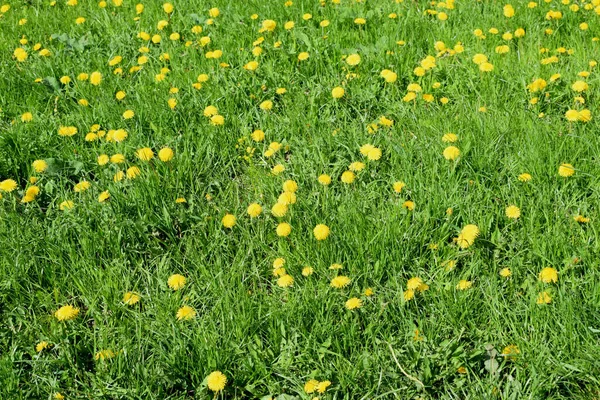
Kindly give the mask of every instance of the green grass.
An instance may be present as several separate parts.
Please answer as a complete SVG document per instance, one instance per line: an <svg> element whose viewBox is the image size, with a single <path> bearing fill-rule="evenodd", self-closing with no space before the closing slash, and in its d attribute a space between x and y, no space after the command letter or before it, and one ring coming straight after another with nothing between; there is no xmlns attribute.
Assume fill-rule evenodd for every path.
<svg viewBox="0 0 600 400"><path fill-rule="evenodd" d="M218 369L229 379L219 398L312 399L303 389L309 379L333 382L321 399L600 399L600 283L598 231L600 175L597 104L600 88L598 72L588 61L599 60L600 17L582 2L577 13L556 0L527 9L527 2L513 1L515 17L503 17L504 2L459 0L450 11L419 1L380 0L328 2L296 0L287 8L282 1L174 1L175 10L169 19L158 2L147 1L137 22L134 1L124 0L121 7L83 0L71 8L64 2L6 0L12 7L0 17L0 179L14 179L19 187L0 199L0 399L49 399L60 393L67 399L212 399L205 378ZM462 54L438 56L435 67L419 79L412 72L427 55L436 56L435 41L465 46ZM269 213L288 178L298 182L297 201L281 219ZM122 143L83 140L92 125L129 132ZM136 150L148 146L156 152L167 145L176 152L172 162L138 160ZM462 250L452 241L466 224L476 224L482 232L473 245ZM433 103L401 101L414 81L436 97ZM455 161L444 160L442 135L456 132L461 156ZM294 286L281 289L271 267L275 258L283 257ZM408 302L402 296L411 277L419 277L431 287ZM367 164L352 185L343 184L339 177L356 160ZM66 303L81 309L76 319L59 323L53 313ZM584 105L575 105L571 84L578 79L589 83ZM38 177L39 195L32 203L21 204L30 176ZM211 104L226 118L224 126L212 126L202 112ZM358 149L369 142L383 150L380 161L368 161ZM591 122L567 122L565 111L591 109ZM545 266L558 269L558 283L544 285L537 276ZM126 164L98 166L98 155L125 154ZM484 74L471 59L477 52L487 55L495 70ZM104 77L99 87L77 80L78 73L97 71ZM114 173L138 165L140 177L113 182ZM184 289L172 291L166 281L175 272L188 278ZM194 320L177 321L176 312L184 303L197 310ZM332 235L318 243L311 230L320 223L330 226ZM339 273L353 279L345 289L330 288L330 280ZM142 45L149 47L148 63L131 75ZM526 86L538 77L549 83L541 93L528 93ZM292 224L292 235L281 239L275 232L278 221ZM245 212L253 201L263 205L263 215L252 220ZM395 122L370 134L367 126L385 116ZM159 46L136 38L140 31L163 36ZM563 162L575 166L575 175L565 179L556 172ZM514 203L522 210L519 220L507 219L504 208ZM128 290L140 294L140 303L130 306L121 301ZM398 81L386 84L379 75L384 68L397 72ZM238 218L233 229L224 229L220 219L229 212ZM350 311L343 306L351 296L363 299L362 308ZM526 36L505 41L501 34L524 27ZM258 33L264 19L277 21L275 32ZM520 352L513 360L500 354L507 345L516 345ZM262 156L274 140L284 145L272 158ZM349 68L342 56L360 53L361 64ZM59 125L79 128L73 137L58 136ZM84 179L92 183L89 190L75 194L72 186ZM265 142L253 143L249 135L256 129L265 130ZM427 7L448 13L447 22L426 14ZM96 353L107 348L118 354L111 359L95 360ZM262 56L252 56L253 42L263 35ZM17 62L12 53L20 46L29 53L26 61ZM49 169L37 174L30 164L45 159ZM544 18L549 10L562 10L563 19L551 21ZM191 86L202 72L210 76L198 91ZM330 95L335 86L344 86L346 95L337 101ZM542 290L552 295L551 304L535 304ZM53 54L42 58L32 48L37 42ZM206 50L223 50L220 60L205 59ZM221 15L208 25L209 8L219 7ZM461 279L473 281L471 290L455 289ZM557 54L560 62L542 66L541 59ZM154 81L163 66L171 70L163 82ZM325 188L316 179L325 172L333 182ZM258 108L265 99L275 103L271 113ZM256 58L258 71L244 71L243 66ZM213 41L203 49L196 42L205 34ZM391 187L396 180L407 184L399 195ZM495 47L508 43L509 54L495 54ZM270 173L276 163L286 166L280 176ZM526 171L534 178L525 184L516 178ZM96 198L106 189L112 196L102 204ZM59 205L68 199L76 206L61 212ZM171 22L161 33L156 24L162 18ZM124 58L118 66L107 65L116 54ZM51 345L37 354L35 346L43 340ZM20 122L25 111L34 114L31 123ZM446 260L458 261L452 272L443 267ZM413 212L401 206L407 199L416 203ZM300 271L311 265L315 274L305 278ZM133 109L135 117L124 121L122 112ZM194 24L204 27L200 36L190 32ZM498 273L507 266L513 273L508 279ZM589 217L589 223L576 223L574 215ZM333 262L343 264L341 272L328 269ZM173 31L182 35L176 43L167 38ZM311 54L307 61L296 60L303 50ZM178 99L174 111L166 105L169 98ZM114 97L120 89L128 94L121 102ZM352 22L359 16L368 20L363 27ZM282 26L291 19L297 25L289 31ZM72 78L68 86L58 82L63 75ZM247 146L257 149L245 159ZM477 27L487 38L473 36ZM574 54L556 52L562 46Z"/></svg>

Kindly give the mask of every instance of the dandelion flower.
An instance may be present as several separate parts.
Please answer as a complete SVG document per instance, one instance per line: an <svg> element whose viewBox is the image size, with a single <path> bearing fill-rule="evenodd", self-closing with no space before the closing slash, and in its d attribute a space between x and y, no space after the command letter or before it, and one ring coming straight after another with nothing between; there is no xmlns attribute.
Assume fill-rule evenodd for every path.
<svg viewBox="0 0 600 400"><path fill-rule="evenodd" d="M417 97L415 92L408 92L403 98L402 100L405 102L409 102L416 99L416 97Z"/></svg>
<svg viewBox="0 0 600 400"><path fill-rule="evenodd" d="M513 205L511 205L507 207L505 211L506 216L510 219L517 219L519 218L521 214L520 210L517 206Z"/></svg>
<svg viewBox="0 0 600 400"><path fill-rule="evenodd" d="M453 146L449 146L444 149L443 154L444 158L451 161L457 159L460 155L460 151L457 147Z"/></svg>
<svg viewBox="0 0 600 400"><path fill-rule="evenodd" d="M77 192L83 192L90 188L91 186L90 182L84 180L74 185L74 191Z"/></svg>
<svg viewBox="0 0 600 400"><path fill-rule="evenodd" d="M352 184L354 181L356 177L356 175L351 171L344 171L346 172L342 173L341 180L343 183L349 184Z"/></svg>
<svg viewBox="0 0 600 400"><path fill-rule="evenodd" d="M403 189L406 185L405 183L401 181L398 181L393 183L393 190L397 193L401 193Z"/></svg>
<svg viewBox="0 0 600 400"><path fill-rule="evenodd" d="M259 216L262 212L262 207L257 203L253 203L248 206L247 211L248 215L252 218L255 218Z"/></svg>
<svg viewBox="0 0 600 400"><path fill-rule="evenodd" d="M175 291L179 290L184 287L186 283L186 279L183 275L179 274L174 274L169 277L167 281L169 288L170 288Z"/></svg>
<svg viewBox="0 0 600 400"><path fill-rule="evenodd" d="M14 50L13 54L15 58L18 62L23 62L27 59L28 55L28 53L22 48L18 48Z"/></svg>
<svg viewBox="0 0 600 400"><path fill-rule="evenodd" d="M325 392L327 388L331 385L331 382L329 381L324 381L320 382L317 388L317 392L321 394Z"/></svg>
<svg viewBox="0 0 600 400"><path fill-rule="evenodd" d="M213 371L206 379L207 385L210 390L216 393L222 391L225 387L227 382L227 378L224 374L219 371Z"/></svg>
<svg viewBox="0 0 600 400"><path fill-rule="evenodd" d="M501 277L505 278L509 278L512 274L511 269L506 267L506 268L501 269L499 273Z"/></svg>
<svg viewBox="0 0 600 400"><path fill-rule="evenodd" d="M551 267L546 267L541 270L538 277L541 282L546 283L557 283L558 279L558 275L557 270Z"/></svg>
<svg viewBox="0 0 600 400"><path fill-rule="evenodd" d="M566 164L559 165L558 174L562 177L570 177L574 175L575 174L575 170L573 166L573 165L564 163Z"/></svg>
<svg viewBox="0 0 600 400"><path fill-rule="evenodd" d="M382 154L381 150L379 148L375 147L374 146L367 154L367 158L371 161L376 161L380 159Z"/></svg>
<svg viewBox="0 0 600 400"><path fill-rule="evenodd" d="M264 140L265 136L265 135L264 131L260 130L255 130L251 135L252 139L256 142L260 142Z"/></svg>
<svg viewBox="0 0 600 400"><path fill-rule="evenodd" d="M478 226L470 224L464 227L461 231L456 241L460 248L465 249L472 245L477 237L478 237L480 232Z"/></svg>
<svg viewBox="0 0 600 400"><path fill-rule="evenodd" d="M42 160L35 160L32 164L32 166L36 172L41 173L45 171L47 169L48 165L46 161Z"/></svg>
<svg viewBox="0 0 600 400"><path fill-rule="evenodd" d="M5 192L11 192L17 188L17 182L12 179L7 179L0 182L0 191Z"/></svg>
<svg viewBox="0 0 600 400"><path fill-rule="evenodd" d="M236 218L234 215L230 214L226 214L222 219L222 225L226 228L227 228L231 229L236 223Z"/></svg>
<svg viewBox="0 0 600 400"><path fill-rule="evenodd" d="M422 279L418 277L414 277L410 279L409 279L407 283L407 289L411 290L415 290L419 288L423 283Z"/></svg>
<svg viewBox="0 0 600 400"><path fill-rule="evenodd" d="M128 179L134 179L141 175L141 171L138 167L134 166L131 167L126 170L126 175Z"/></svg>
<svg viewBox="0 0 600 400"><path fill-rule="evenodd" d="M579 111L573 109L569 109L565 114L565 117L568 121L573 122L578 121L580 117L580 115Z"/></svg>
<svg viewBox="0 0 600 400"><path fill-rule="evenodd" d="M40 353L40 352L49 347L49 343L46 341L42 341L38 343L35 348L36 350L36 352Z"/></svg>
<svg viewBox="0 0 600 400"><path fill-rule="evenodd" d="M319 383L320 382L314 379L310 379L312 380L307 381L304 386L304 390L307 394L311 394L315 392L317 390Z"/></svg>
<svg viewBox="0 0 600 400"><path fill-rule="evenodd" d="M530 174L526 173L523 173L518 176L518 180L521 182L527 182L531 181L532 177Z"/></svg>
<svg viewBox="0 0 600 400"><path fill-rule="evenodd" d="M354 162L349 165L349 170L355 172L357 172L362 170L365 168L365 164L361 162Z"/></svg>
<svg viewBox="0 0 600 400"><path fill-rule="evenodd" d="M582 92L588 90L589 86L586 82L579 80L575 82L574 82L571 87L572 89L573 90L577 92Z"/></svg>
<svg viewBox="0 0 600 400"><path fill-rule="evenodd" d="M288 205L286 204L280 203L278 202L272 207L271 212L275 217L282 217L286 215L288 210Z"/></svg>
<svg viewBox="0 0 600 400"><path fill-rule="evenodd" d="M73 201L69 200L68 200L60 203L59 208L62 211L70 209L72 209L74 206L75 205Z"/></svg>
<svg viewBox="0 0 600 400"><path fill-rule="evenodd" d="M279 203L287 205L295 204L296 202L297 197L296 197L295 193L286 191L281 194L278 198L278 203Z"/></svg>
<svg viewBox="0 0 600 400"><path fill-rule="evenodd" d="M25 112L25 113L21 115L21 121L27 123L25 122L29 122L33 120L33 116L31 112Z"/></svg>
<svg viewBox="0 0 600 400"><path fill-rule="evenodd" d="M578 215L573 217L576 222L581 223L588 223L590 220L590 218L585 217L581 215Z"/></svg>
<svg viewBox="0 0 600 400"><path fill-rule="evenodd" d="M455 143L457 140L458 142L458 135L457 135L453 133L447 133L442 136L442 142L447 143Z"/></svg>
<svg viewBox="0 0 600 400"><path fill-rule="evenodd" d="M218 110L217 107L210 105L204 109L203 113L205 117L210 117L214 116L218 114Z"/></svg>
<svg viewBox="0 0 600 400"><path fill-rule="evenodd" d="M294 281L293 277L287 274L283 274L277 281L277 285L280 287L285 288L292 286Z"/></svg>
<svg viewBox="0 0 600 400"><path fill-rule="evenodd" d="M538 294L536 301L537 304L547 304L551 303L552 299L548 292L545 291Z"/></svg>
<svg viewBox="0 0 600 400"><path fill-rule="evenodd" d="M223 116L218 114L217 114L210 117L210 123L215 126L220 126L224 124L225 120Z"/></svg>
<svg viewBox="0 0 600 400"><path fill-rule="evenodd" d="M79 312L79 308L76 308L70 305L65 305L57 310L54 314L55 317L60 321L65 321L72 320L78 316Z"/></svg>
<svg viewBox="0 0 600 400"><path fill-rule="evenodd" d="M350 278L349 278L345 276L341 275L332 279L330 283L330 286L338 289L346 287L350 282Z"/></svg>
<svg viewBox="0 0 600 400"><path fill-rule="evenodd" d="M257 61L251 61L249 62L243 66L244 69L248 71L255 71L258 67L259 65Z"/></svg>
<svg viewBox="0 0 600 400"><path fill-rule="evenodd" d="M309 57L309 53L307 52L302 52L298 54L298 61L304 61L308 59Z"/></svg>
<svg viewBox="0 0 600 400"><path fill-rule="evenodd" d="M96 71L91 73L89 78L92 85L97 86L102 82L102 75L100 72Z"/></svg>
<svg viewBox="0 0 600 400"><path fill-rule="evenodd" d="M330 176L326 174L323 174L318 177L318 181L321 185L326 186L328 186L330 183L331 185L331 178Z"/></svg>
<svg viewBox="0 0 600 400"><path fill-rule="evenodd" d="M109 199L110 197L110 193L108 190L106 191L101 192L99 196L98 197L98 202L102 203Z"/></svg>
<svg viewBox="0 0 600 400"><path fill-rule="evenodd" d="M131 292L126 292L123 297L122 302L127 305L133 305L139 302L140 301L140 297L137 293Z"/></svg>
<svg viewBox="0 0 600 400"><path fill-rule="evenodd" d="M358 298L354 297L346 301L345 306L348 310L352 310L360 308L362 305L362 300Z"/></svg>
<svg viewBox="0 0 600 400"><path fill-rule="evenodd" d="M268 111L272 110L273 106L273 102L270 100L264 100L259 106L260 109L264 111Z"/></svg>
<svg viewBox="0 0 600 400"><path fill-rule="evenodd" d="M190 320L194 318L196 314L196 313L195 309L191 307L186 305L179 308L176 314L177 321L178 320Z"/></svg>
<svg viewBox="0 0 600 400"><path fill-rule="evenodd" d="M163 162L168 162L172 160L174 156L174 153L172 149L168 147L163 147L158 153L158 155L159 159Z"/></svg>
<svg viewBox="0 0 600 400"><path fill-rule="evenodd" d="M464 280L460 280L456 287L459 290L466 290L472 287L472 281Z"/></svg>
<svg viewBox="0 0 600 400"><path fill-rule="evenodd" d="M277 235L281 237L288 237L291 232L292 228L290 224L286 223L281 223L277 225L276 231Z"/></svg>
<svg viewBox="0 0 600 400"><path fill-rule="evenodd" d="M59 126L58 132L59 136L63 136L63 137L67 136L72 136L76 134L78 130L77 129L76 127L70 126L61 126L60 128Z"/></svg>
<svg viewBox="0 0 600 400"><path fill-rule="evenodd" d="M350 54L346 59L346 63L351 66L355 66L357 65L361 62L361 58L359 54Z"/></svg>
<svg viewBox="0 0 600 400"><path fill-rule="evenodd" d="M475 64L480 65L487 62L488 60L487 56L486 56L483 54L475 54L472 60Z"/></svg>
<svg viewBox="0 0 600 400"><path fill-rule="evenodd" d="M331 93L333 98L338 99L343 97L345 93L345 90L341 87L335 87L332 91Z"/></svg>
<svg viewBox="0 0 600 400"><path fill-rule="evenodd" d="M328 226L323 224L319 224L314 228L313 232L314 236L319 241L326 240L330 233L330 230Z"/></svg>
<svg viewBox="0 0 600 400"><path fill-rule="evenodd" d="M112 358L116 355L113 351L109 349L105 349L97 352L94 357L95 360L104 360Z"/></svg>
<svg viewBox="0 0 600 400"><path fill-rule="evenodd" d="M505 358L510 361L514 361L519 354L521 353L519 349L516 345L512 344L507 346L502 350L501 356L507 357Z"/></svg>
<svg viewBox="0 0 600 400"><path fill-rule="evenodd" d="M276 21L269 19L262 21L261 26L261 30L260 28L259 32L273 32L276 28L277 24Z"/></svg>
<svg viewBox="0 0 600 400"><path fill-rule="evenodd" d="M413 201L407 200L402 205L402 207L408 209L406 210L413 211L415 208L415 203Z"/></svg>

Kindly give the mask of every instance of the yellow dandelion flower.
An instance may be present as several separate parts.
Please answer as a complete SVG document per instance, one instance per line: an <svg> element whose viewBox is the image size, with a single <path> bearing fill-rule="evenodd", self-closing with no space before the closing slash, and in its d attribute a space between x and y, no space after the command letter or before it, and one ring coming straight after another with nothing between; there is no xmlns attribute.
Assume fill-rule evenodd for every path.
<svg viewBox="0 0 600 400"><path fill-rule="evenodd" d="M361 58L359 54L351 54L345 60L347 64L351 66L355 66L359 64L361 62Z"/></svg>
<svg viewBox="0 0 600 400"><path fill-rule="evenodd" d="M575 170L573 166L573 165L564 163L566 164L559 165L558 174L562 177L570 177L574 175L575 174Z"/></svg>
<svg viewBox="0 0 600 400"><path fill-rule="evenodd" d="M345 93L345 90L341 87L336 87L332 90L331 94L333 98L338 99L343 97Z"/></svg>
<svg viewBox="0 0 600 400"><path fill-rule="evenodd" d="M222 372L218 371L213 371L206 379L207 385L210 390L216 393L222 391L225 387L227 383L227 378Z"/></svg>
<svg viewBox="0 0 600 400"><path fill-rule="evenodd" d="M46 341L42 341L38 343L35 348L38 353L42 352L42 351L50 346L48 342Z"/></svg>
<svg viewBox="0 0 600 400"><path fill-rule="evenodd" d="M70 305L65 305L57 310L54 314L55 317L60 321L65 321L72 320L78 316L79 312L79 308L76 308Z"/></svg>
<svg viewBox="0 0 600 400"><path fill-rule="evenodd" d="M549 293L545 291L538 294L536 301L537 304L550 304L552 300L552 299Z"/></svg>
<svg viewBox="0 0 600 400"><path fill-rule="evenodd" d="M231 229L236 223L236 218L234 215L230 214L226 214L222 219L222 225L226 228L227 228Z"/></svg>
<svg viewBox="0 0 600 400"><path fill-rule="evenodd" d="M319 241L326 240L330 233L330 230L328 226L323 224L319 224L317 225L316 225L313 231L315 238Z"/></svg>
<svg viewBox="0 0 600 400"><path fill-rule="evenodd" d="M287 274L283 274L277 281L277 285L280 287L285 288L289 287L293 285L294 280L292 276Z"/></svg>
<svg viewBox="0 0 600 400"><path fill-rule="evenodd" d="M247 211L248 215L252 218L255 218L259 216L262 212L262 207L257 203L253 203L248 206Z"/></svg>
<svg viewBox="0 0 600 400"><path fill-rule="evenodd" d="M464 280L460 280L456 287L456 289L461 290L466 290L472 287L473 282L472 281Z"/></svg>
<svg viewBox="0 0 600 400"><path fill-rule="evenodd" d="M195 309L191 307L186 305L179 308L176 314L177 321L178 320L189 320L193 319L196 315L196 311Z"/></svg>
<svg viewBox="0 0 600 400"><path fill-rule="evenodd" d="M453 146L449 146L444 149L443 154L444 158L447 160L452 161L457 159L460 155L460 151L457 147Z"/></svg>
<svg viewBox="0 0 600 400"><path fill-rule="evenodd" d="M187 280L186 279L183 275L179 274L173 274L168 278L167 283L169 287L170 288L175 291L182 289L185 285Z"/></svg>
<svg viewBox="0 0 600 400"><path fill-rule="evenodd" d="M529 173L523 173L518 176L518 180L522 182L527 182L531 181L532 177Z"/></svg>
<svg viewBox="0 0 600 400"><path fill-rule="evenodd" d="M127 305L133 305L139 302L141 298L137 293L133 292L126 292L123 297L122 302Z"/></svg>
<svg viewBox="0 0 600 400"><path fill-rule="evenodd" d="M290 224L286 223L281 223L277 225L276 231L277 235L281 237L286 237L290 235L292 228Z"/></svg>
<svg viewBox="0 0 600 400"><path fill-rule="evenodd" d="M330 176L326 174L323 174L318 177L318 181L321 185L326 186L327 186L332 183L331 182L332 180Z"/></svg>
<svg viewBox="0 0 600 400"><path fill-rule="evenodd" d="M61 136L72 136L76 134L78 130L77 129L76 127L70 126L60 126L58 130L58 134Z"/></svg>
<svg viewBox="0 0 600 400"><path fill-rule="evenodd" d="M351 279L346 276L341 275L332 279L330 283L330 286L338 289L346 287L351 281Z"/></svg>
<svg viewBox="0 0 600 400"><path fill-rule="evenodd" d="M108 190L106 191L101 192L99 196L98 197L98 202L102 203L109 199L110 198L110 194Z"/></svg>
<svg viewBox="0 0 600 400"><path fill-rule="evenodd" d="M310 394L315 393L319 385L319 381L315 380L316 379L312 379L308 381L307 381L304 386L304 391L308 394Z"/></svg>
<svg viewBox="0 0 600 400"><path fill-rule="evenodd" d="M351 171L345 171L341 176L341 181L344 183L348 184L352 184L354 181L356 177L356 175Z"/></svg>
<svg viewBox="0 0 600 400"><path fill-rule="evenodd" d="M517 206L513 205L511 205L507 207L505 211L506 216L510 219L517 219L519 218L521 214L520 210Z"/></svg>
<svg viewBox="0 0 600 400"><path fill-rule="evenodd" d="M456 241L460 248L465 249L472 245L477 237L478 237L480 233L479 229L476 225L470 224L464 227L461 231Z"/></svg>
<svg viewBox="0 0 600 400"><path fill-rule="evenodd" d="M158 153L158 155L159 159L163 162L168 162L172 160L174 156L174 153L172 149L168 147L163 147Z"/></svg>
<svg viewBox="0 0 600 400"><path fill-rule="evenodd" d="M558 279L558 274L556 269L551 267L544 267L539 274L538 278L541 282L546 283L557 283Z"/></svg>
<svg viewBox="0 0 600 400"><path fill-rule="evenodd" d="M501 277L505 278L509 278L512 274L511 269L507 267L502 269L501 269L499 273Z"/></svg>
<svg viewBox="0 0 600 400"><path fill-rule="evenodd" d="M360 308L362 305L362 300L358 298L354 297L346 301L345 306L348 310L352 310Z"/></svg>

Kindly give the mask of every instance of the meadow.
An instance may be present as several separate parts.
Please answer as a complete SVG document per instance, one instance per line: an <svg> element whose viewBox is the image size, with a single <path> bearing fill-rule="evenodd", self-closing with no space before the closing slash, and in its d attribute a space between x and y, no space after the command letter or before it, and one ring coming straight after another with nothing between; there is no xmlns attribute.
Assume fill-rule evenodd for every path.
<svg viewBox="0 0 600 400"><path fill-rule="evenodd" d="M600 91L600 0L448 0L444 2L408 0L135 0L2 0L0 10L0 398L5 399L539 399L600 399L600 279L599 256L600 152L598 102Z"/></svg>

